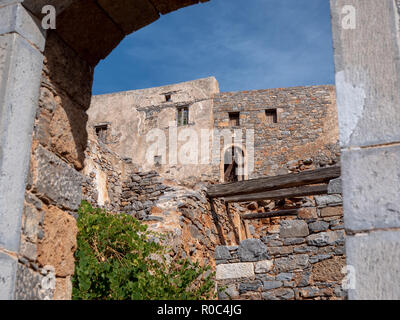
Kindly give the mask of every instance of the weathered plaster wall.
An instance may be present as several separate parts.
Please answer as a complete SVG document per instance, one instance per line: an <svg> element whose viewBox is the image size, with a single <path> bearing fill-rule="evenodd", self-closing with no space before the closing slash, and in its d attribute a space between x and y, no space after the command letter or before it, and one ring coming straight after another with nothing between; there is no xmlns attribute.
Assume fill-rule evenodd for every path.
<svg viewBox="0 0 400 320"><path fill-rule="evenodd" d="M219 87L215 78L207 78L168 86L103 95L93 97L90 109L88 111L89 119L87 131L93 131L93 126L108 122L110 132L107 143L109 148L123 157L132 159L133 163L140 165L146 171L156 170L167 178L181 180L190 178L203 180L212 179L210 163L202 166L200 143L203 129L211 129L213 125L213 95L219 92ZM182 106L189 106L189 124L177 127L177 108ZM198 153L195 161L187 162L179 155L183 146L190 146L192 154ZM184 134L188 129L194 131L198 141L188 141ZM158 150L150 152L153 144L159 140L160 146L165 145L165 152ZM162 155L162 164L158 166L154 164L154 155ZM159 134L153 129L158 129L164 138L156 141L157 136L151 137L151 133ZM171 95L171 101L166 101L166 94ZM175 152L170 140L176 143ZM170 154L177 154L175 158ZM206 140L211 142L211 137Z"/></svg>
<svg viewBox="0 0 400 320"><path fill-rule="evenodd" d="M131 91L93 97L89 113L88 131L96 125L107 123L110 131L107 144L114 151L140 165L146 170L156 170L166 177L180 180L189 178L206 181L223 181L224 168L223 163L224 147L235 142L234 130L240 130L243 138L239 140L246 157L246 178L254 178L262 176L281 174L291 172L293 165L300 161L313 164L307 169L337 164L339 159L337 116L335 92L334 86L325 86L303 87L227 93L219 93L217 80L209 78L163 87ZM194 129L197 136L196 142L183 140L177 144L178 153L177 162L169 155L170 145L169 139L173 137L169 128L170 122L176 130L177 107L189 105L189 125L177 128L177 137L187 129ZM154 140L148 140L148 132L158 128L164 133L166 154L159 152L162 156L163 166L153 165L153 158L146 159L146 153L152 145ZM195 157L197 164L184 164L178 154L184 145L192 147L191 152L199 152ZM278 123L268 124L266 120L265 109L277 109ZM232 128L229 123L229 112L240 112L240 126ZM201 148L202 130L212 128L208 146ZM254 129L254 144L250 146L248 132ZM210 156L206 164L202 164L202 154L205 150ZM229 132L229 143L219 137L224 136L224 131ZM165 94L171 94L171 101L166 103ZM252 163L255 171L248 172Z"/></svg>

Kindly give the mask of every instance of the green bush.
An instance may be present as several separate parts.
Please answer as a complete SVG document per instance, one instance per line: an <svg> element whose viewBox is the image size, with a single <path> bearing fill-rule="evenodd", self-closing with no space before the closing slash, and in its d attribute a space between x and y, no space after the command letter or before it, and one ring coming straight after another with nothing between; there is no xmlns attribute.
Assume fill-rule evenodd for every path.
<svg viewBox="0 0 400 320"><path fill-rule="evenodd" d="M160 235L149 232L146 226L127 214L112 215L100 209L94 209L88 202L82 202L79 210L77 243L75 273L73 280L73 299L95 300L192 300L209 299L213 297L211 292L214 286L212 279L213 274L209 271L210 267L201 267L196 263L191 263L188 259L174 260L168 263L165 258L167 251L165 247L151 240L155 235L160 239Z"/></svg>

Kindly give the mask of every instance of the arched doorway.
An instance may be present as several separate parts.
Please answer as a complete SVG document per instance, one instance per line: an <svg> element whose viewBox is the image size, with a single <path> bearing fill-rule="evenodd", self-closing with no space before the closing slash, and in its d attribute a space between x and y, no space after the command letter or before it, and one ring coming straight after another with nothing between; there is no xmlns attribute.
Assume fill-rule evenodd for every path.
<svg viewBox="0 0 400 320"><path fill-rule="evenodd" d="M234 182L246 180L247 175L246 164L246 155L243 149L240 147L232 145L228 147L224 150L223 157L223 161L221 166L222 172L222 182Z"/></svg>

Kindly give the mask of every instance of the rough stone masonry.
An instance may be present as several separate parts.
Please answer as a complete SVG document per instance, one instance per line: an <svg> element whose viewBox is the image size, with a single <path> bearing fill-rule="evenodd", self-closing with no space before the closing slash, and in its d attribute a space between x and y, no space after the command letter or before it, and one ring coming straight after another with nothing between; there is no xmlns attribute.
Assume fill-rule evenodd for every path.
<svg viewBox="0 0 400 320"><path fill-rule="evenodd" d="M45 33L40 29L41 6L47 2L43 0L0 0L0 122L0 264L1 278L0 297L5 299L24 298L70 298L75 231L73 217L82 194L81 189L86 177L82 176L87 139L86 111L90 106L92 73L95 65L109 54L126 35L151 23L164 14L200 1L177 0L91 1L52 0L58 11L57 30ZM392 0L331 0L331 5L339 118L343 176L343 196L347 237L347 260L357 271L357 287L349 292L349 299L366 299L399 298L399 210L398 173L399 73L399 2ZM296 156L292 159L279 159L281 165L268 170L272 174L281 167L285 170L301 170L320 161ZM343 6L354 6L357 13L356 30L343 29ZM280 224L273 221L260 226L264 231L255 232L258 226L242 226L246 238L266 231L280 233ZM279 203L253 203L236 209L264 211L284 205ZM42 288L42 280L55 272L56 287ZM277 127L274 114L268 113L270 127ZM307 198L287 204L310 203ZM219 181L223 179L223 171L220 167ZM56 270L45 268L50 262ZM198 236L193 226L190 235ZM311 102L312 98L306 95L303 100ZM263 289L258 288L254 292L259 295ZM325 224L321 223L317 229L323 228ZM269 261L262 268L268 269ZM245 240L239 232L239 240ZM49 160L47 165L41 158ZM61 237L69 240L60 242ZM65 194L72 195L67 200Z"/></svg>
<svg viewBox="0 0 400 320"><path fill-rule="evenodd" d="M220 299L231 299L240 300L244 299L287 300L319 299L341 300L347 298L347 293L342 286L343 275L342 270L345 265L345 238L343 216L342 199L340 194L330 194L325 196L315 196L308 206L299 210L297 217L285 218L274 218L274 221L269 221L269 225L274 224L276 228L263 228L259 226L253 238L241 241L238 246L218 246L215 251L215 258L217 263L216 274Z"/></svg>

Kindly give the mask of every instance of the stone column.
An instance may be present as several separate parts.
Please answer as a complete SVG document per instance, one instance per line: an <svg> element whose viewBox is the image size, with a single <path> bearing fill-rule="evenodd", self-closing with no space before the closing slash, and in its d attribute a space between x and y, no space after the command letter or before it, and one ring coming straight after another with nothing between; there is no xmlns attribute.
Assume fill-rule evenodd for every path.
<svg viewBox="0 0 400 320"><path fill-rule="evenodd" d="M24 204L24 196L30 158L34 117L37 108L45 42L45 34L40 25L39 21L35 18L17 0L0 0L0 139L0 284L0 299L14 299L17 259L20 245L21 219Z"/></svg>
<svg viewBox="0 0 400 320"><path fill-rule="evenodd" d="M342 159L342 170L345 226L347 235L346 250L349 278L355 281L349 291L349 299L400 299L400 95L399 8L400 0L331 0L331 7L334 45L338 110Z"/></svg>

